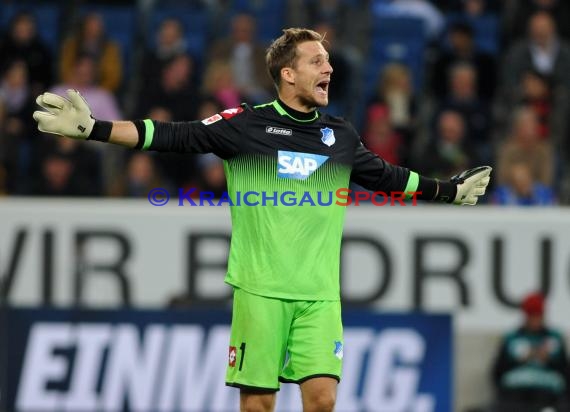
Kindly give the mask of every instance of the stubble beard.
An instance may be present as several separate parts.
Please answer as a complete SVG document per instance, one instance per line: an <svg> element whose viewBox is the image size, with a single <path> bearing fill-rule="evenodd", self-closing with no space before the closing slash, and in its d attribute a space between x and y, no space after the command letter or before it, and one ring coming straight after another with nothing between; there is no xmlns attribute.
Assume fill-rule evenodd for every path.
<svg viewBox="0 0 570 412"><path fill-rule="evenodd" d="M320 107L324 107L328 105L328 98L326 102L327 103L321 103L316 99L312 96L300 96L300 100L301 104L307 107L313 108L315 109Z"/></svg>

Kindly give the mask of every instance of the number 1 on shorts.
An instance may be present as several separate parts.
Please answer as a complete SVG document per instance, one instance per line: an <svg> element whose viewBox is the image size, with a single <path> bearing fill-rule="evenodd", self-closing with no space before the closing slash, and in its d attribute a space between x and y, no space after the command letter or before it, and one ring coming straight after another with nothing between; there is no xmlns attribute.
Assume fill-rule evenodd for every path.
<svg viewBox="0 0 570 412"><path fill-rule="evenodd" d="M243 364L245 356L246 343L244 342L242 342L240 346L241 353L240 362L238 370L241 371L242 369Z"/></svg>

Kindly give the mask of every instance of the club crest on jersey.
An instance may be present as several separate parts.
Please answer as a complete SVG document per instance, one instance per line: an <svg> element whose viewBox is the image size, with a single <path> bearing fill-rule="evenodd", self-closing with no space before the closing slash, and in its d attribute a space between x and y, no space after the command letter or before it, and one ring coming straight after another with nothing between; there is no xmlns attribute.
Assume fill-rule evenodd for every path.
<svg viewBox="0 0 570 412"><path fill-rule="evenodd" d="M331 129L327 127L320 129L322 135L321 139L324 144L330 147L331 146L335 143L336 139L334 135L334 131Z"/></svg>
<svg viewBox="0 0 570 412"><path fill-rule="evenodd" d="M342 359L343 357L343 345L341 341L334 341L334 343L335 347L333 352L334 354L337 358Z"/></svg>
<svg viewBox="0 0 570 412"><path fill-rule="evenodd" d="M284 151L279 150L278 153L278 177L302 180L306 179L328 160L328 156L307 153Z"/></svg>

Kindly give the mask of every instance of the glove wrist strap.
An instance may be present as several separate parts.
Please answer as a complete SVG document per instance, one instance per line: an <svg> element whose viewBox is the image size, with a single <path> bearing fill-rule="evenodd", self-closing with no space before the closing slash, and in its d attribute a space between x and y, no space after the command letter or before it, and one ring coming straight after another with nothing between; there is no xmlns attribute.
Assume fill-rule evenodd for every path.
<svg viewBox="0 0 570 412"><path fill-rule="evenodd" d="M420 176L419 177L419 181L417 191L421 193L417 198L421 200L444 202L451 203L455 198L457 190L456 185L449 182L443 182L436 179Z"/></svg>
<svg viewBox="0 0 570 412"><path fill-rule="evenodd" d="M108 142L110 138L111 134L112 126L112 122L106 121L96 120L93 126L92 130L87 139L87 140L91 140L104 142Z"/></svg>
<svg viewBox="0 0 570 412"><path fill-rule="evenodd" d="M438 185L438 192L434 200L448 203L452 203L454 201L457 194L457 185L451 182L447 182L437 181Z"/></svg>

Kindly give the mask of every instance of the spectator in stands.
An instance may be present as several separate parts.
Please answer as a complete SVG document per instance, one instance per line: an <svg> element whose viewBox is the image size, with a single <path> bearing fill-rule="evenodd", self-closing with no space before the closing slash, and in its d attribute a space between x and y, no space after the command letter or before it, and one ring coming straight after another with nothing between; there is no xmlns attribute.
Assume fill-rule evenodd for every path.
<svg viewBox="0 0 570 412"><path fill-rule="evenodd" d="M497 158L496 179L499 184L506 184L509 180L509 173L514 163L524 162L530 167L532 179L548 187L552 187L554 182L554 165L555 161L552 146L549 142L545 141L540 138L538 121L535 113L528 107L521 107L514 112L511 135L499 148Z"/></svg>
<svg viewBox="0 0 570 412"><path fill-rule="evenodd" d="M468 63L458 63L450 69L449 88L449 94L443 101L439 108L439 112L451 110L461 113L466 123L467 129L467 136L471 143L476 149L478 153L478 157L485 163L489 163L492 157L489 139L489 133L491 121L491 115L488 103L480 99L477 94L477 74L473 66Z"/></svg>
<svg viewBox="0 0 570 412"><path fill-rule="evenodd" d="M488 53L494 57L500 53L500 45L501 26L500 15L489 6L489 3L495 3L495 0L462 0L456 2L460 4L460 9L457 13L450 14L447 18L449 22L464 22L473 28L473 35L475 44L478 51Z"/></svg>
<svg viewBox="0 0 570 412"><path fill-rule="evenodd" d="M390 121L389 110L386 105L376 103L368 107L365 127L363 135L363 140L366 147L371 151L390 163L397 165L404 165L407 160L407 154L401 136L393 130Z"/></svg>
<svg viewBox="0 0 570 412"><path fill-rule="evenodd" d="M92 56L88 54L78 56L68 69L68 75L66 81L53 87L51 92L58 94L65 94L66 89L76 89L89 101L94 117L106 120L116 120L121 119L121 113L115 96L105 89L96 83L97 69L96 62Z"/></svg>
<svg viewBox="0 0 570 412"><path fill-rule="evenodd" d="M14 135L26 135L31 134L34 129L29 123L29 117L33 112L35 108L35 104L29 84L29 76L28 67L24 60L13 60L5 69L1 74L0 85L0 98L6 115L5 128L5 132Z"/></svg>
<svg viewBox="0 0 570 412"><path fill-rule="evenodd" d="M102 169L101 160L98 151L84 144L79 144L76 140L68 139L60 139L50 136L44 142L43 158L40 162L40 175L36 177L35 186L33 190L33 195L44 196L99 196L103 195L101 176Z"/></svg>
<svg viewBox="0 0 570 412"><path fill-rule="evenodd" d="M170 193L174 192L171 184L162 177L159 171L153 155L149 153L141 152L136 152L130 156L127 162L126 169L126 173L118 175L120 176L111 187L111 195L125 197L147 197L152 189L159 188L165 189Z"/></svg>
<svg viewBox="0 0 570 412"><path fill-rule="evenodd" d="M216 60L211 62L206 69L203 82L203 94L214 97L224 108L231 108L239 106L243 100L241 93L234 81L233 73L230 65L223 60Z"/></svg>
<svg viewBox="0 0 570 412"><path fill-rule="evenodd" d="M202 96L198 109L198 113L197 118L200 119L205 119L210 117L220 112L225 109L221 106L220 102L213 97L209 96Z"/></svg>
<svg viewBox="0 0 570 412"><path fill-rule="evenodd" d="M265 66L265 48L257 42L255 37L256 25L254 17L247 14L239 14L233 17L231 24L231 33L229 38L220 40L213 45L208 59L209 63L219 60L226 61L231 67L235 83L241 95L251 103L265 103L273 93L272 83Z"/></svg>
<svg viewBox="0 0 570 412"><path fill-rule="evenodd" d="M490 55L481 51L477 50L474 39L473 30L468 24L459 22L452 25L449 30L447 36L449 49L443 52L437 59L433 67L433 72L431 88L437 98L442 99L449 94L449 85L450 71L457 63L470 63L476 72L476 78L478 79L477 90L478 97L483 100L490 101L494 95L496 84L496 63L494 58Z"/></svg>
<svg viewBox="0 0 570 412"><path fill-rule="evenodd" d="M561 35L561 36L570 41L570 27L568 23L570 20L570 3L565 0L518 0L513 13L509 16L507 16L509 20L505 26L505 36L508 43L516 42L524 37L527 31L528 23L532 16L538 12L543 11L551 15L554 19Z"/></svg>
<svg viewBox="0 0 570 412"><path fill-rule="evenodd" d="M161 107L154 107L150 109L148 113L142 117L158 121L168 122L172 121L172 113L166 109L165 109Z"/></svg>
<svg viewBox="0 0 570 412"><path fill-rule="evenodd" d="M554 90L552 84L552 79L533 70L530 70L523 74L521 87L517 88L520 94L517 103L526 105L532 108L539 120L539 133L542 139L549 139L555 144L563 143L566 140L568 128L568 120L567 115L570 104L568 91L558 88Z"/></svg>
<svg viewBox="0 0 570 412"><path fill-rule="evenodd" d="M494 203L501 205L532 206L537 206L554 205L556 201L553 189L533 179L531 170L528 164L523 161L519 161L511 164L506 172L506 181L495 189L493 196Z"/></svg>
<svg viewBox="0 0 570 412"><path fill-rule="evenodd" d="M402 137L409 146L415 134L416 125L417 107L417 102L414 93L411 75L410 71L407 66L397 63L393 63L385 66L380 75L376 94L369 105L378 103L387 106L390 117L390 122L393 127Z"/></svg>
<svg viewBox="0 0 570 412"><path fill-rule="evenodd" d="M528 70L522 77L521 97L519 103L532 109L535 113L538 119L539 129L538 133L542 139L548 139L550 136L550 129L549 125L553 109L552 104L552 91L550 78L534 70Z"/></svg>
<svg viewBox="0 0 570 412"><path fill-rule="evenodd" d="M142 71L142 88L139 100L142 100L148 90L153 88L157 79L161 78L162 73L164 68L174 59L181 56L185 56L192 59L188 52L188 46L185 38L184 27L181 21L175 18L167 18L161 22L157 35L155 47L147 49L143 58Z"/></svg>
<svg viewBox="0 0 570 412"><path fill-rule="evenodd" d="M486 5L486 0L463 0L462 2L464 15L476 18L477 17L481 16L485 13Z"/></svg>
<svg viewBox="0 0 570 412"><path fill-rule="evenodd" d="M345 21L345 17L348 7L347 3L340 0L317 0L313 1L305 2L305 11L311 25L315 25L321 22L325 22L330 25L335 27L339 30L348 29L342 25Z"/></svg>
<svg viewBox="0 0 570 412"><path fill-rule="evenodd" d="M422 159L419 160L421 169L434 176L441 178L454 175L466 168L470 168L479 163L475 153L467 137L466 125L463 116L458 112L450 110L440 113L437 124L436 134L429 145Z"/></svg>
<svg viewBox="0 0 570 412"><path fill-rule="evenodd" d="M349 54L353 64L360 64L370 38L370 8L361 4L360 2L340 0L288 0L287 20L291 27L314 27L321 23L325 23L335 28L335 42L330 43L336 47L343 49L344 53Z"/></svg>
<svg viewBox="0 0 570 412"><path fill-rule="evenodd" d="M494 410L498 412L507 411L528 412L551 411L568 412L567 393L570 383L568 376L569 366L563 335L556 329L547 326L545 318L545 296L541 293L533 293L525 296L520 308L525 317L522 326L506 334L502 341L497 355L493 365L492 374L496 390L497 401Z"/></svg>
<svg viewBox="0 0 570 412"><path fill-rule="evenodd" d="M350 17L355 17L352 9L348 2L340 0L316 0L314 1L305 1L297 8L304 13L306 20L302 22L302 26L317 26L322 23L334 27L337 40L333 41L329 40L331 45L339 46L336 41L349 44L353 44L357 36L353 35L355 31L362 30L360 26L365 25L365 21L361 19L359 20L354 20ZM360 25L355 25L353 21L359 21Z"/></svg>
<svg viewBox="0 0 570 412"><path fill-rule="evenodd" d="M31 95L34 96L45 90L51 85L53 72L52 69L52 57L48 48L37 33L36 22L32 14L26 12L22 12L15 15L10 24L8 31L0 41L0 56L2 56L0 63L0 71L4 72L14 61L19 60L24 61L27 68L29 85L31 89Z"/></svg>
<svg viewBox="0 0 570 412"><path fill-rule="evenodd" d="M495 107L496 130L503 135L508 125L506 120L516 107L522 105L527 106L535 112L539 123L539 134L541 138L550 141L563 163L569 157L568 132L568 112L570 108L570 95L568 91L562 88L554 88L551 77L540 73L533 69L529 69L522 75L521 84L497 100Z"/></svg>
<svg viewBox="0 0 570 412"><path fill-rule="evenodd" d="M95 83L96 75L96 63L92 56L88 55L79 55L70 70L68 81L69 82L57 85L49 91L58 94L65 94L67 89L75 89L79 91L89 103L94 117L107 120L120 120L122 116L116 97L110 92L99 85ZM108 192L117 175L124 167L124 149L109 145L95 145L93 147L102 152L103 164L103 192Z"/></svg>
<svg viewBox="0 0 570 412"><path fill-rule="evenodd" d="M114 41L107 37L102 17L96 13L90 13L84 17L76 32L64 42L61 52L60 69L61 80L65 83L71 82L74 75L75 62L82 56L90 56L95 63L95 84L110 92L116 92L121 84L122 76L122 57L119 45Z"/></svg>
<svg viewBox="0 0 570 412"><path fill-rule="evenodd" d="M154 79L154 83L157 84L157 88L149 88L139 100L139 117L144 116L153 109L159 108L168 111L168 117L174 121L187 121L196 119L197 93L193 86L191 81L193 70L193 62L188 54L180 54L169 61L163 68L158 78Z"/></svg>
<svg viewBox="0 0 570 412"><path fill-rule="evenodd" d="M561 88L566 89L570 88L570 46L558 37L556 24L550 14L543 12L537 12L529 19L528 38L517 43L509 49L502 65L502 77L503 95L519 85L524 73L530 70L534 70L552 78L554 88Z"/></svg>
<svg viewBox="0 0 570 412"><path fill-rule="evenodd" d="M34 154L37 148L34 139L36 132L29 120L35 108L35 104L28 80L28 66L24 60L13 60L6 67L0 78L0 103L2 114L0 121L0 144L2 148L5 179L5 189L11 194L29 194L32 182L31 176L36 167L34 160Z"/></svg>

